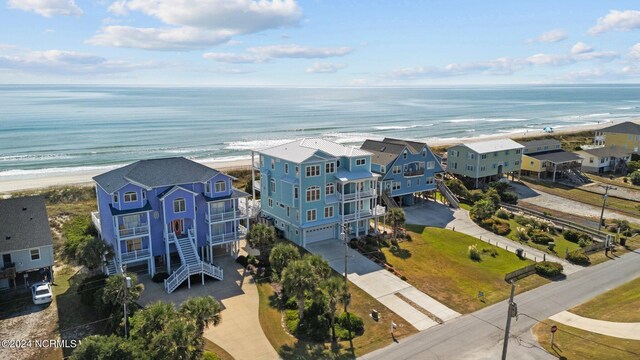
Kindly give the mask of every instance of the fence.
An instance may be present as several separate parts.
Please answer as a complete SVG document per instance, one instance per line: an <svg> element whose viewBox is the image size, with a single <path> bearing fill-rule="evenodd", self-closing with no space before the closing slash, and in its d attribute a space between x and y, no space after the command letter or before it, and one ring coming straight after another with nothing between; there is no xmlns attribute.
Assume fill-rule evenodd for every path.
<svg viewBox="0 0 640 360"><path fill-rule="evenodd" d="M597 252L604 249L606 245L605 242L593 242L592 244L583 248L584 253L587 255Z"/></svg>
<svg viewBox="0 0 640 360"><path fill-rule="evenodd" d="M535 268L535 264L533 264L522 268L506 274L505 277L505 281L509 282L510 280L528 276L536 272Z"/></svg>

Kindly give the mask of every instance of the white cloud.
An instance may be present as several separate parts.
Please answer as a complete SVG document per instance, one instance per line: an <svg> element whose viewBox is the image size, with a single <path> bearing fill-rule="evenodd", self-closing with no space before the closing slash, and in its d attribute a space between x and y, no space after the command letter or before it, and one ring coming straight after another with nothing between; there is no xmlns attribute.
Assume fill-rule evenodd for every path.
<svg viewBox="0 0 640 360"><path fill-rule="evenodd" d="M568 64L574 62L571 56L565 55L555 55L539 53L526 58L526 62L533 65L544 65L555 66Z"/></svg>
<svg viewBox="0 0 640 360"><path fill-rule="evenodd" d="M548 43L552 43L561 41L567 38L568 35L564 29L553 29L539 35L538 37L526 40L528 43L541 42Z"/></svg>
<svg viewBox="0 0 640 360"><path fill-rule="evenodd" d="M9 8L22 10L29 12L33 12L45 17L52 17L57 15L68 16L78 16L83 14L83 10L76 5L74 0L8 0L7 4Z"/></svg>
<svg viewBox="0 0 640 360"><path fill-rule="evenodd" d="M571 49L571 53L574 54L581 54L591 52L593 51L593 47L582 42L577 42Z"/></svg>
<svg viewBox="0 0 640 360"><path fill-rule="evenodd" d="M252 63L256 64L270 61L270 59L261 55L249 54L222 53L215 53L212 52L203 54L203 58L216 61L217 62L237 64L241 64Z"/></svg>
<svg viewBox="0 0 640 360"><path fill-rule="evenodd" d="M318 58L339 57L344 56L352 52L352 48L346 47L330 48L326 48L303 46L292 44L287 45L272 45L268 46L254 47L247 49L250 52L273 58Z"/></svg>
<svg viewBox="0 0 640 360"><path fill-rule="evenodd" d="M623 11L611 10L606 16L598 18L596 25L588 30L588 34L593 35L597 35L609 31L630 31L634 29L640 29L640 11L636 10L627 10Z"/></svg>
<svg viewBox="0 0 640 360"><path fill-rule="evenodd" d="M0 53L0 69L13 70L24 72L47 73L65 75L95 75L127 72L158 66L154 63L133 63L125 61L111 60L92 54L53 49L45 51L21 50L12 54L4 53Z"/></svg>
<svg viewBox="0 0 640 360"><path fill-rule="evenodd" d="M232 36L255 33L270 29L297 25L302 16L302 12L295 0L125 0L119 0L111 4L109 11L117 15L125 16L129 13L136 11L157 19L169 26L156 28L116 27L109 26L102 28L100 32L87 42L95 45L162 50L185 50L205 48L229 41Z"/></svg>
<svg viewBox="0 0 640 360"><path fill-rule="evenodd" d="M640 43L637 43L630 48L629 55L632 59L639 60L640 60Z"/></svg>
<svg viewBox="0 0 640 360"><path fill-rule="evenodd" d="M321 62L317 62L305 70L308 73L335 73L340 70L346 68L347 66L346 64Z"/></svg>

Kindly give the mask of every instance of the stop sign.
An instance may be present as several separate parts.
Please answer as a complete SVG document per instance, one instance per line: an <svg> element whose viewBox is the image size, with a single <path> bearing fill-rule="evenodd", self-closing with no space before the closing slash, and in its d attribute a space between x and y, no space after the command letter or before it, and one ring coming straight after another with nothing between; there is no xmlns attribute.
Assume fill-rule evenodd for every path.
<svg viewBox="0 0 640 360"><path fill-rule="evenodd" d="M557 331L557 327L558 326L554 325L552 326L551 327L551 333L555 333Z"/></svg>

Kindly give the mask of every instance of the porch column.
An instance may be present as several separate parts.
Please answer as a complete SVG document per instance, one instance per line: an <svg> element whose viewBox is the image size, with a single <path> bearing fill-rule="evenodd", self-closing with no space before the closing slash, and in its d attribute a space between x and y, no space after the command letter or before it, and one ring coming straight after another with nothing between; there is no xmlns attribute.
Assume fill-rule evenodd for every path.
<svg viewBox="0 0 640 360"><path fill-rule="evenodd" d="M555 162L554 165L553 178L552 182L555 182L556 175L557 165Z"/></svg>
<svg viewBox="0 0 640 360"><path fill-rule="evenodd" d="M170 249L168 234L166 227L166 224L164 224L165 230L164 228L165 240L166 260L167 272L170 276L172 272L171 269Z"/></svg>
<svg viewBox="0 0 640 360"><path fill-rule="evenodd" d="M151 231L150 218L150 212L148 211L146 212L148 231L149 229L149 237L148 235L149 242L148 249L149 247L150 259L150 265L149 269L150 273L151 276L155 275L155 260L153 250Z"/></svg>
<svg viewBox="0 0 640 360"><path fill-rule="evenodd" d="M249 198L247 197L245 197L246 211L246 225L247 233L250 229L250 217Z"/></svg>

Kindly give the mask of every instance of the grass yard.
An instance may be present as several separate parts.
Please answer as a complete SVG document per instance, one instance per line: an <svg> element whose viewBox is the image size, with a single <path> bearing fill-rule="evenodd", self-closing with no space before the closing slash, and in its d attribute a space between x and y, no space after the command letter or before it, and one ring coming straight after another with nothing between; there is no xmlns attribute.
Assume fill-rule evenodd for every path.
<svg viewBox="0 0 640 360"><path fill-rule="evenodd" d="M640 322L640 312L637 310L640 309L640 276L634 280L598 296L585 303L571 309L568 311L581 316L601 320L617 322Z"/></svg>
<svg viewBox="0 0 640 360"><path fill-rule="evenodd" d="M352 284L349 284L352 297L350 308L350 312L355 313L363 319L365 328L364 334L353 339L353 352L349 341L339 341L334 349L330 341L324 344L300 341L288 333L283 326L282 317L282 312L278 307L278 303L273 289L269 283L258 283L259 298L259 318L263 331L271 344L283 359L348 359L363 355L374 350L391 344L392 340L389 334L389 324L391 319L400 326L395 331L396 338L402 338L418 331L401 318L393 313L376 300ZM376 323L369 315L372 309L378 310L382 319Z"/></svg>
<svg viewBox="0 0 640 360"><path fill-rule="evenodd" d="M628 340L597 334L589 332L562 324L557 324L547 319L544 323L539 323L532 328L532 330L539 343L551 354L566 360L586 360L591 359L596 360L605 359L628 360L635 360L640 358L640 341ZM551 339L550 326L557 325L558 329L555 335L553 348L551 348Z"/></svg>
<svg viewBox="0 0 640 360"><path fill-rule="evenodd" d="M203 338L204 342L204 349L217 355L220 360L234 360L234 358L227 352L222 348L217 345L211 341L205 338Z"/></svg>
<svg viewBox="0 0 640 360"><path fill-rule="evenodd" d="M382 248L389 263L405 276L412 285L453 309L461 313L469 313L507 298L510 292L510 286L504 280L505 274L534 263L532 261L519 259L514 254L485 243L471 236L445 229L427 227L407 226L412 232L413 241L399 244L405 256L397 257L390 252L388 248ZM549 280L534 274L517 282L517 294L550 282ZM495 258L484 254L480 262L472 261L468 255L468 247L476 243L479 249L495 249L498 254ZM485 302L481 302L478 298L479 290L485 293Z"/></svg>
<svg viewBox="0 0 640 360"><path fill-rule="evenodd" d="M559 184L544 183L531 181L527 181L525 184L534 189L542 191L547 193L598 207L602 206L602 195L577 188L572 188ZM607 207L608 209L617 211L634 216L640 215L640 211L638 207L640 203L633 201L610 197L607 200Z"/></svg>

